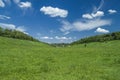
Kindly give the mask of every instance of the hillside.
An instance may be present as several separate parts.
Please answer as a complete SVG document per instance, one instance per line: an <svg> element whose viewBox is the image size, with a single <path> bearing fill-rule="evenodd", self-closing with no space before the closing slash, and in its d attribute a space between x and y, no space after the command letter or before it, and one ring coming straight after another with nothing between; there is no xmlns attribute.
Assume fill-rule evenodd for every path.
<svg viewBox="0 0 120 80"><path fill-rule="evenodd" d="M52 47L43 43L37 42L28 41L15 39L10 38L0 37L0 80L120 80L119 73L120 75L120 41L118 40L110 41L106 43L98 43L100 42L88 43L86 48L85 46L84 48L84 44L76 45L71 46L62 48L63 47L57 47L59 48L53 47Z"/></svg>
<svg viewBox="0 0 120 80"><path fill-rule="evenodd" d="M24 32L23 32L16 30L9 29L5 28L5 29L1 27L0 28L0 36L5 37L17 39L26 40L34 41L39 42L37 39L35 39L29 35Z"/></svg>
<svg viewBox="0 0 120 80"><path fill-rule="evenodd" d="M114 33L105 34L93 36L81 39L70 44L79 44L84 43L97 42L103 42L115 40L120 40L120 32L112 32Z"/></svg>

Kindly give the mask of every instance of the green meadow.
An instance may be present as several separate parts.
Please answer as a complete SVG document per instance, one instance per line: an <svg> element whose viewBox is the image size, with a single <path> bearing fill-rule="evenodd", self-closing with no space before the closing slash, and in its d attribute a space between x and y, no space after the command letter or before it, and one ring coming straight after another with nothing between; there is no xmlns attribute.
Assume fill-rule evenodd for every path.
<svg viewBox="0 0 120 80"><path fill-rule="evenodd" d="M42 43L23 40L14 39L10 38L0 37L0 80L120 80L120 40L116 40L105 42L96 42L88 43L86 48L83 44L74 45L65 47L55 47Z"/></svg>

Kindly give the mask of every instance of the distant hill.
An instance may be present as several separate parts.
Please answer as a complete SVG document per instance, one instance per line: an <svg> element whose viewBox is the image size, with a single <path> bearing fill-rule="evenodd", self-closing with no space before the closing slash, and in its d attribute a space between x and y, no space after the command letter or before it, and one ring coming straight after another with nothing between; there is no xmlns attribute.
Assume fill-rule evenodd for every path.
<svg viewBox="0 0 120 80"><path fill-rule="evenodd" d="M70 44L80 44L84 43L97 42L101 42L115 40L120 40L120 32L112 32L114 33L105 34L93 36L81 39Z"/></svg>
<svg viewBox="0 0 120 80"><path fill-rule="evenodd" d="M18 39L25 40L35 41L39 42L39 40L35 39L27 34L24 33L16 30L6 29L4 29L0 27L0 36L5 37Z"/></svg>

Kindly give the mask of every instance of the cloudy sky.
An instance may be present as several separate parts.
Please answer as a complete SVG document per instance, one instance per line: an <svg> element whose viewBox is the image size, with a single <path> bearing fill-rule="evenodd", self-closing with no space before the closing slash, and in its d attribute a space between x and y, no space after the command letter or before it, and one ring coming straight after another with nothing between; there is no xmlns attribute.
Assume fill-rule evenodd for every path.
<svg viewBox="0 0 120 80"><path fill-rule="evenodd" d="M6 28L18 30L30 35L42 41L49 43L71 42L86 37L99 34L103 34L112 32L116 31L120 31L120 0L0 0L0 26L4 28Z"/></svg>

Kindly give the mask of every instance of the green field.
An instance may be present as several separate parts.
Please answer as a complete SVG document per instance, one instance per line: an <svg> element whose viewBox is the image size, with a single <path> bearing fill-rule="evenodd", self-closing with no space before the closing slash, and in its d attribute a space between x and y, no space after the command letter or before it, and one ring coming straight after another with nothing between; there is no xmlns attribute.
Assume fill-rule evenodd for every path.
<svg viewBox="0 0 120 80"><path fill-rule="evenodd" d="M43 43L29 41L13 39L8 38L0 37L0 80L120 80L120 40L105 42L101 42L91 43L87 44L87 47L84 47L84 44L75 45L67 47L53 47Z"/></svg>

